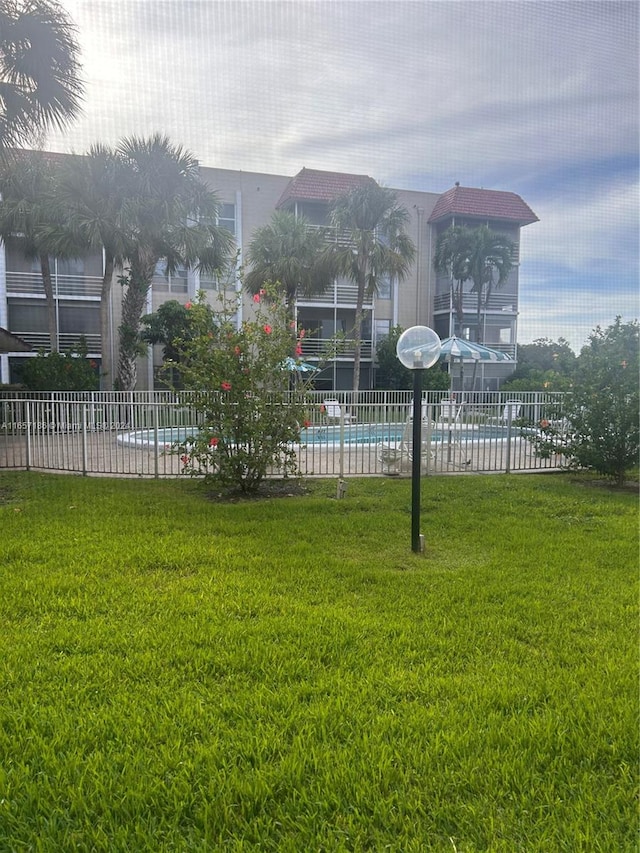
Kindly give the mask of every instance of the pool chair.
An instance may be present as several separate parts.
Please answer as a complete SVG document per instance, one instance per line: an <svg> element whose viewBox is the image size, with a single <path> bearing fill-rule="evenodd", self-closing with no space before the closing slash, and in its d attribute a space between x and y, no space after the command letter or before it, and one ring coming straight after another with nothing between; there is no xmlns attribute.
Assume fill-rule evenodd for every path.
<svg viewBox="0 0 640 853"><path fill-rule="evenodd" d="M506 426L511 420L511 423L515 422L520 416L522 405L520 401L514 400L506 401L502 413L497 417L487 418L486 423L495 425Z"/></svg>
<svg viewBox="0 0 640 853"><path fill-rule="evenodd" d="M462 406L458 404L455 400L447 399L443 399L440 403L440 408L439 419L442 424L452 424L459 425L462 411Z"/></svg>
<svg viewBox="0 0 640 853"><path fill-rule="evenodd" d="M325 416L328 423L339 423L342 421L346 424L356 423L356 419L355 415L349 413L343 409L340 403L336 400L324 400L323 403Z"/></svg>
<svg viewBox="0 0 640 853"><path fill-rule="evenodd" d="M379 442L377 446L377 458L381 465L382 473L392 476L411 469L413 458L413 414L410 413L405 423L401 440L391 440ZM436 445L431 443L431 434L433 430L433 424L429 419L429 408L426 404L422 406L421 459L421 470L425 472L429 460L435 459L435 449Z"/></svg>

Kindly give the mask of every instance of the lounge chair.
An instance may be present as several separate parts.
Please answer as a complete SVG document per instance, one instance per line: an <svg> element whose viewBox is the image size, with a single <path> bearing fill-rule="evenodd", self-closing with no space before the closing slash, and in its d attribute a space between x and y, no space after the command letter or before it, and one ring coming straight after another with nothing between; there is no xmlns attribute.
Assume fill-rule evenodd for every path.
<svg viewBox="0 0 640 853"><path fill-rule="evenodd" d="M509 422L514 423L520 415L522 407L522 402L515 400L509 400L504 406L502 413L497 417L491 418L487 418L486 423L502 426L507 425Z"/></svg>
<svg viewBox="0 0 640 853"><path fill-rule="evenodd" d="M457 404L455 400L447 399L443 399L440 404L440 420L442 424L459 424L462 411L462 405Z"/></svg>
<svg viewBox="0 0 640 853"><path fill-rule="evenodd" d="M325 417L328 423L339 423L342 421L347 424L356 422L356 416L343 409L341 405L337 400L332 399L323 401Z"/></svg>
<svg viewBox="0 0 640 853"><path fill-rule="evenodd" d="M411 466L413 458L413 413L410 412L405 422L402 437L398 440L381 441L377 445L377 459L381 463L382 473L390 475L397 475ZM421 469L424 470L428 460L435 458L435 446L431 442L431 433L433 429L433 423L429 421L429 406L423 403L422 410L421 455Z"/></svg>

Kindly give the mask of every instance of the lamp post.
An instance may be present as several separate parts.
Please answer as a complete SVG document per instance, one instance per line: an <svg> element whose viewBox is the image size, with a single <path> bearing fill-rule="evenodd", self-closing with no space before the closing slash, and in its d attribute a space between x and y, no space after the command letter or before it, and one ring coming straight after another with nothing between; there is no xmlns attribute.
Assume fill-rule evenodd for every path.
<svg viewBox="0 0 640 853"><path fill-rule="evenodd" d="M439 358L441 347L440 337L430 328L423 326L413 326L402 333L396 345L397 357L403 365L414 372L413 401L412 483L412 550L417 553L422 551L420 532L420 507L421 439L422 417L421 409L422 381L423 370L433 366Z"/></svg>

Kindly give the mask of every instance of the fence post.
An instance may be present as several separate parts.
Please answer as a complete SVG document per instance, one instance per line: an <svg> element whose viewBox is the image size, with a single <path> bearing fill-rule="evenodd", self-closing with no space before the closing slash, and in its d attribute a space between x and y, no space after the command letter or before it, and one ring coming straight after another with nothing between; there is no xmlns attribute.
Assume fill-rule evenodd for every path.
<svg viewBox="0 0 640 853"><path fill-rule="evenodd" d="M156 402L153 407L153 423L154 445L154 478L159 478L159 453L158 430L159 425L158 422L158 405Z"/></svg>
<svg viewBox="0 0 640 853"><path fill-rule="evenodd" d="M506 466L505 473L510 473L511 463L511 444L512 422L512 406L506 403L507 415L507 443Z"/></svg>
<svg viewBox="0 0 640 853"><path fill-rule="evenodd" d="M25 411L26 441L26 470L30 470L31 464L31 419L30 400L26 401Z"/></svg>
<svg viewBox="0 0 640 853"><path fill-rule="evenodd" d="M88 468L88 459L87 436L87 403L83 401L82 406L82 472L83 476L87 476Z"/></svg>

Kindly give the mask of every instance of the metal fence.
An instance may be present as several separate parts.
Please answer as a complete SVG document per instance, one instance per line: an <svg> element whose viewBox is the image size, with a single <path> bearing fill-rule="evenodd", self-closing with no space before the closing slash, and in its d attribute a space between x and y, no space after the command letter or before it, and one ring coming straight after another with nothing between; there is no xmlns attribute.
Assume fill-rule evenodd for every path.
<svg viewBox="0 0 640 853"><path fill-rule="evenodd" d="M162 477L181 476L185 465L178 444L197 431L200 421L189 393L155 392L78 392L0 393L0 468L58 471L91 475ZM547 421L561 428L564 421L564 394L525 392L509 395L498 393L465 393L463 401L445 392L425 392L422 397L422 433L421 460L423 474L502 472L548 470L562 466L562 457L540 458L532 440ZM299 441L294 447L302 476L410 475L412 464L412 392L363 391L355 395L350 392L313 392L308 395L308 425L301 428Z"/></svg>

